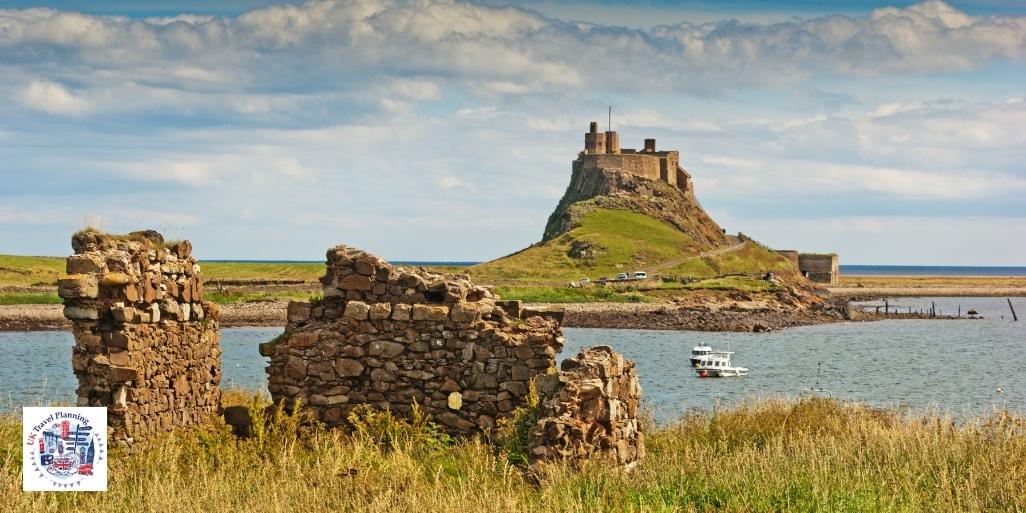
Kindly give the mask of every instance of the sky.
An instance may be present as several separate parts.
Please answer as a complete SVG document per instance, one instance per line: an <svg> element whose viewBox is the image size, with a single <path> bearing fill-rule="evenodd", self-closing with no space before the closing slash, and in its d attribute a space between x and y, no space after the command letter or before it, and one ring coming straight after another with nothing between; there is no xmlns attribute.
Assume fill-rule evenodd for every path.
<svg viewBox="0 0 1026 513"><path fill-rule="evenodd" d="M327 248L344 242L393 260L479 261L497 258L540 240L546 220L566 187L589 120L605 122L608 105L624 148L655 136L660 149L679 149L701 203L728 232L746 234L773 248L839 253L842 264L1026 265L1026 2L1005 0L899 2L725 1L623 3L603 0L501 2L363 0L286 3L262 1L0 1L0 254L68 255L69 235L88 225L115 232L153 227L171 238L189 238L201 259L321 259Z"/></svg>

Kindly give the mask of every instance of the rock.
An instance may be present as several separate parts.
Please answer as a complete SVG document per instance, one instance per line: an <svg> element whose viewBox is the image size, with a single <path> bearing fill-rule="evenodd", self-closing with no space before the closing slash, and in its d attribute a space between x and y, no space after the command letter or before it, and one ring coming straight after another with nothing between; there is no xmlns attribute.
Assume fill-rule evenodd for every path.
<svg viewBox="0 0 1026 513"><path fill-rule="evenodd" d="M412 315L412 319L415 321L421 320L434 321L444 321L448 316L449 311L448 307L431 305L418 304L413 306Z"/></svg>
<svg viewBox="0 0 1026 513"><path fill-rule="evenodd" d="M97 279L95 275L89 274L76 274L64 277L57 280L58 292L59 296L66 299L91 298L97 298L99 292Z"/></svg>
<svg viewBox="0 0 1026 513"><path fill-rule="evenodd" d="M252 419L248 408L244 406L230 406L223 409L223 416L224 420L227 425L231 426L232 433L237 436L244 437L248 437L252 435Z"/></svg>
<svg viewBox="0 0 1026 513"><path fill-rule="evenodd" d="M370 307L365 303L358 301L351 301L346 304L342 319L345 320L364 320L369 317Z"/></svg>
<svg viewBox="0 0 1026 513"><path fill-rule="evenodd" d="M296 323L305 321L310 317L311 311L311 304L307 302L289 301L287 308L287 319L289 322Z"/></svg>
<svg viewBox="0 0 1026 513"><path fill-rule="evenodd" d="M136 280L131 276L125 273L117 272L112 272L104 275L99 279L99 284L106 287L118 287L134 283Z"/></svg>
<svg viewBox="0 0 1026 513"><path fill-rule="evenodd" d="M384 319L388 319L392 313L392 309L390 303L376 303L371 306L370 313L370 319L379 320Z"/></svg>
<svg viewBox="0 0 1026 513"><path fill-rule="evenodd" d="M454 392L449 393L447 400L447 405L450 409L455 410L461 409L462 405L462 395L458 392Z"/></svg>
<svg viewBox="0 0 1026 513"><path fill-rule="evenodd" d="M339 376L344 377L350 377L359 376L364 371L364 365L357 360L353 359L344 359L335 360L334 367Z"/></svg>
<svg viewBox="0 0 1026 513"><path fill-rule="evenodd" d="M339 282L338 287L339 289L344 290L369 291L372 287L373 281L369 276L354 274L345 277Z"/></svg>
<svg viewBox="0 0 1026 513"><path fill-rule="evenodd" d="M97 254L89 253L79 254L68 257L66 261L66 273L70 275L81 274L102 274L105 270L105 264L104 259L100 258Z"/></svg>
<svg viewBox="0 0 1026 513"><path fill-rule="evenodd" d="M64 316L69 319L74 320L99 320L99 311L95 308L82 307L69 305L64 307Z"/></svg>

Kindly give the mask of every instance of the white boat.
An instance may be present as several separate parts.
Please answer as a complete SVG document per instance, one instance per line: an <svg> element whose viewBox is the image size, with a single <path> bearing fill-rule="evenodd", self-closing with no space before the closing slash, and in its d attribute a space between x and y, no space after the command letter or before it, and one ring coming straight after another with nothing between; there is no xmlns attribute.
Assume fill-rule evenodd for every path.
<svg viewBox="0 0 1026 513"><path fill-rule="evenodd" d="M692 355L690 357L691 366L696 367L700 366L707 356L711 354L713 350L710 346L700 345L694 347L692 351Z"/></svg>
<svg viewBox="0 0 1026 513"><path fill-rule="evenodd" d="M697 375L702 378L713 377L725 377L748 376L749 368L732 366L731 358L734 352L726 351L711 351L696 368Z"/></svg>

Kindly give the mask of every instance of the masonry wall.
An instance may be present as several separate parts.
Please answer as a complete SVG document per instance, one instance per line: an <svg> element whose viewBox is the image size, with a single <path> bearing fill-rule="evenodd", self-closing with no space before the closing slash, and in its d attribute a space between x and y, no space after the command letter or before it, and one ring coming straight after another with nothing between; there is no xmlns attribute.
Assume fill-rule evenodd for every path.
<svg viewBox="0 0 1026 513"><path fill-rule="evenodd" d="M837 284L839 275L839 260L836 254L821 255L819 254L798 254L798 267L801 273L812 281L821 283Z"/></svg>
<svg viewBox="0 0 1026 513"><path fill-rule="evenodd" d="M469 434L493 427L496 421L525 402L532 378L553 369L563 342L557 319L525 314L517 302L502 303L486 288L475 286L466 275L445 276L393 266L374 256L353 248L338 246L327 251L326 274L321 280L325 298L317 304L294 302L289 307L286 334L260 346L261 355L269 356L268 387L274 401L288 407L298 400L312 417L333 427L343 424L354 407L365 404L408 415L413 401L452 434Z"/></svg>
<svg viewBox="0 0 1026 513"><path fill-rule="evenodd" d="M65 302L64 315L72 321L75 340L71 363L79 383L77 393L79 406L107 406L112 441L122 445L128 445L172 428L201 422L217 411L219 405L221 370L217 306L203 300L199 266L191 254L191 245L188 241L166 244L161 234L151 231L116 236L86 230L73 236L72 245L75 253L66 260L67 275L58 280L58 292Z"/></svg>
<svg viewBox="0 0 1026 513"><path fill-rule="evenodd" d="M660 158L654 155L634 154L586 154L580 156L578 161L580 166L599 168L617 168L632 174L655 180L660 180Z"/></svg>
<svg viewBox="0 0 1026 513"><path fill-rule="evenodd" d="M631 467L645 455L644 439L638 417L641 390L634 364L606 345L583 349L576 357L564 359L560 372L538 377L537 387L543 398L540 407L540 418L530 430L529 452L532 462L551 460L576 461L593 457L605 458L616 464Z"/></svg>

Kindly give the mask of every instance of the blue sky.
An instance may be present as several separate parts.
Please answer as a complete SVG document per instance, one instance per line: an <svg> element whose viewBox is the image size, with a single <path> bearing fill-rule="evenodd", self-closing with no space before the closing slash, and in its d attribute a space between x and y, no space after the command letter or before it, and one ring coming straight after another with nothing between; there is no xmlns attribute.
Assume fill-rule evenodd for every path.
<svg viewBox="0 0 1026 513"><path fill-rule="evenodd" d="M286 4L253 0L241 2L0 2L0 253L62 255L69 251L68 235L88 222L115 231L149 227L193 240L200 258L319 259L328 246L346 242L396 260L485 260L506 254L538 240L547 217L563 192L589 120L604 120L606 105L614 105L613 123L627 148L655 136L661 148L678 148L704 206L730 232L742 231L773 247L838 252L846 264L1026 265L1026 6L1019 1L928 2L649 2L645 3L528 1L513 8L502 2L364 0Z"/></svg>

